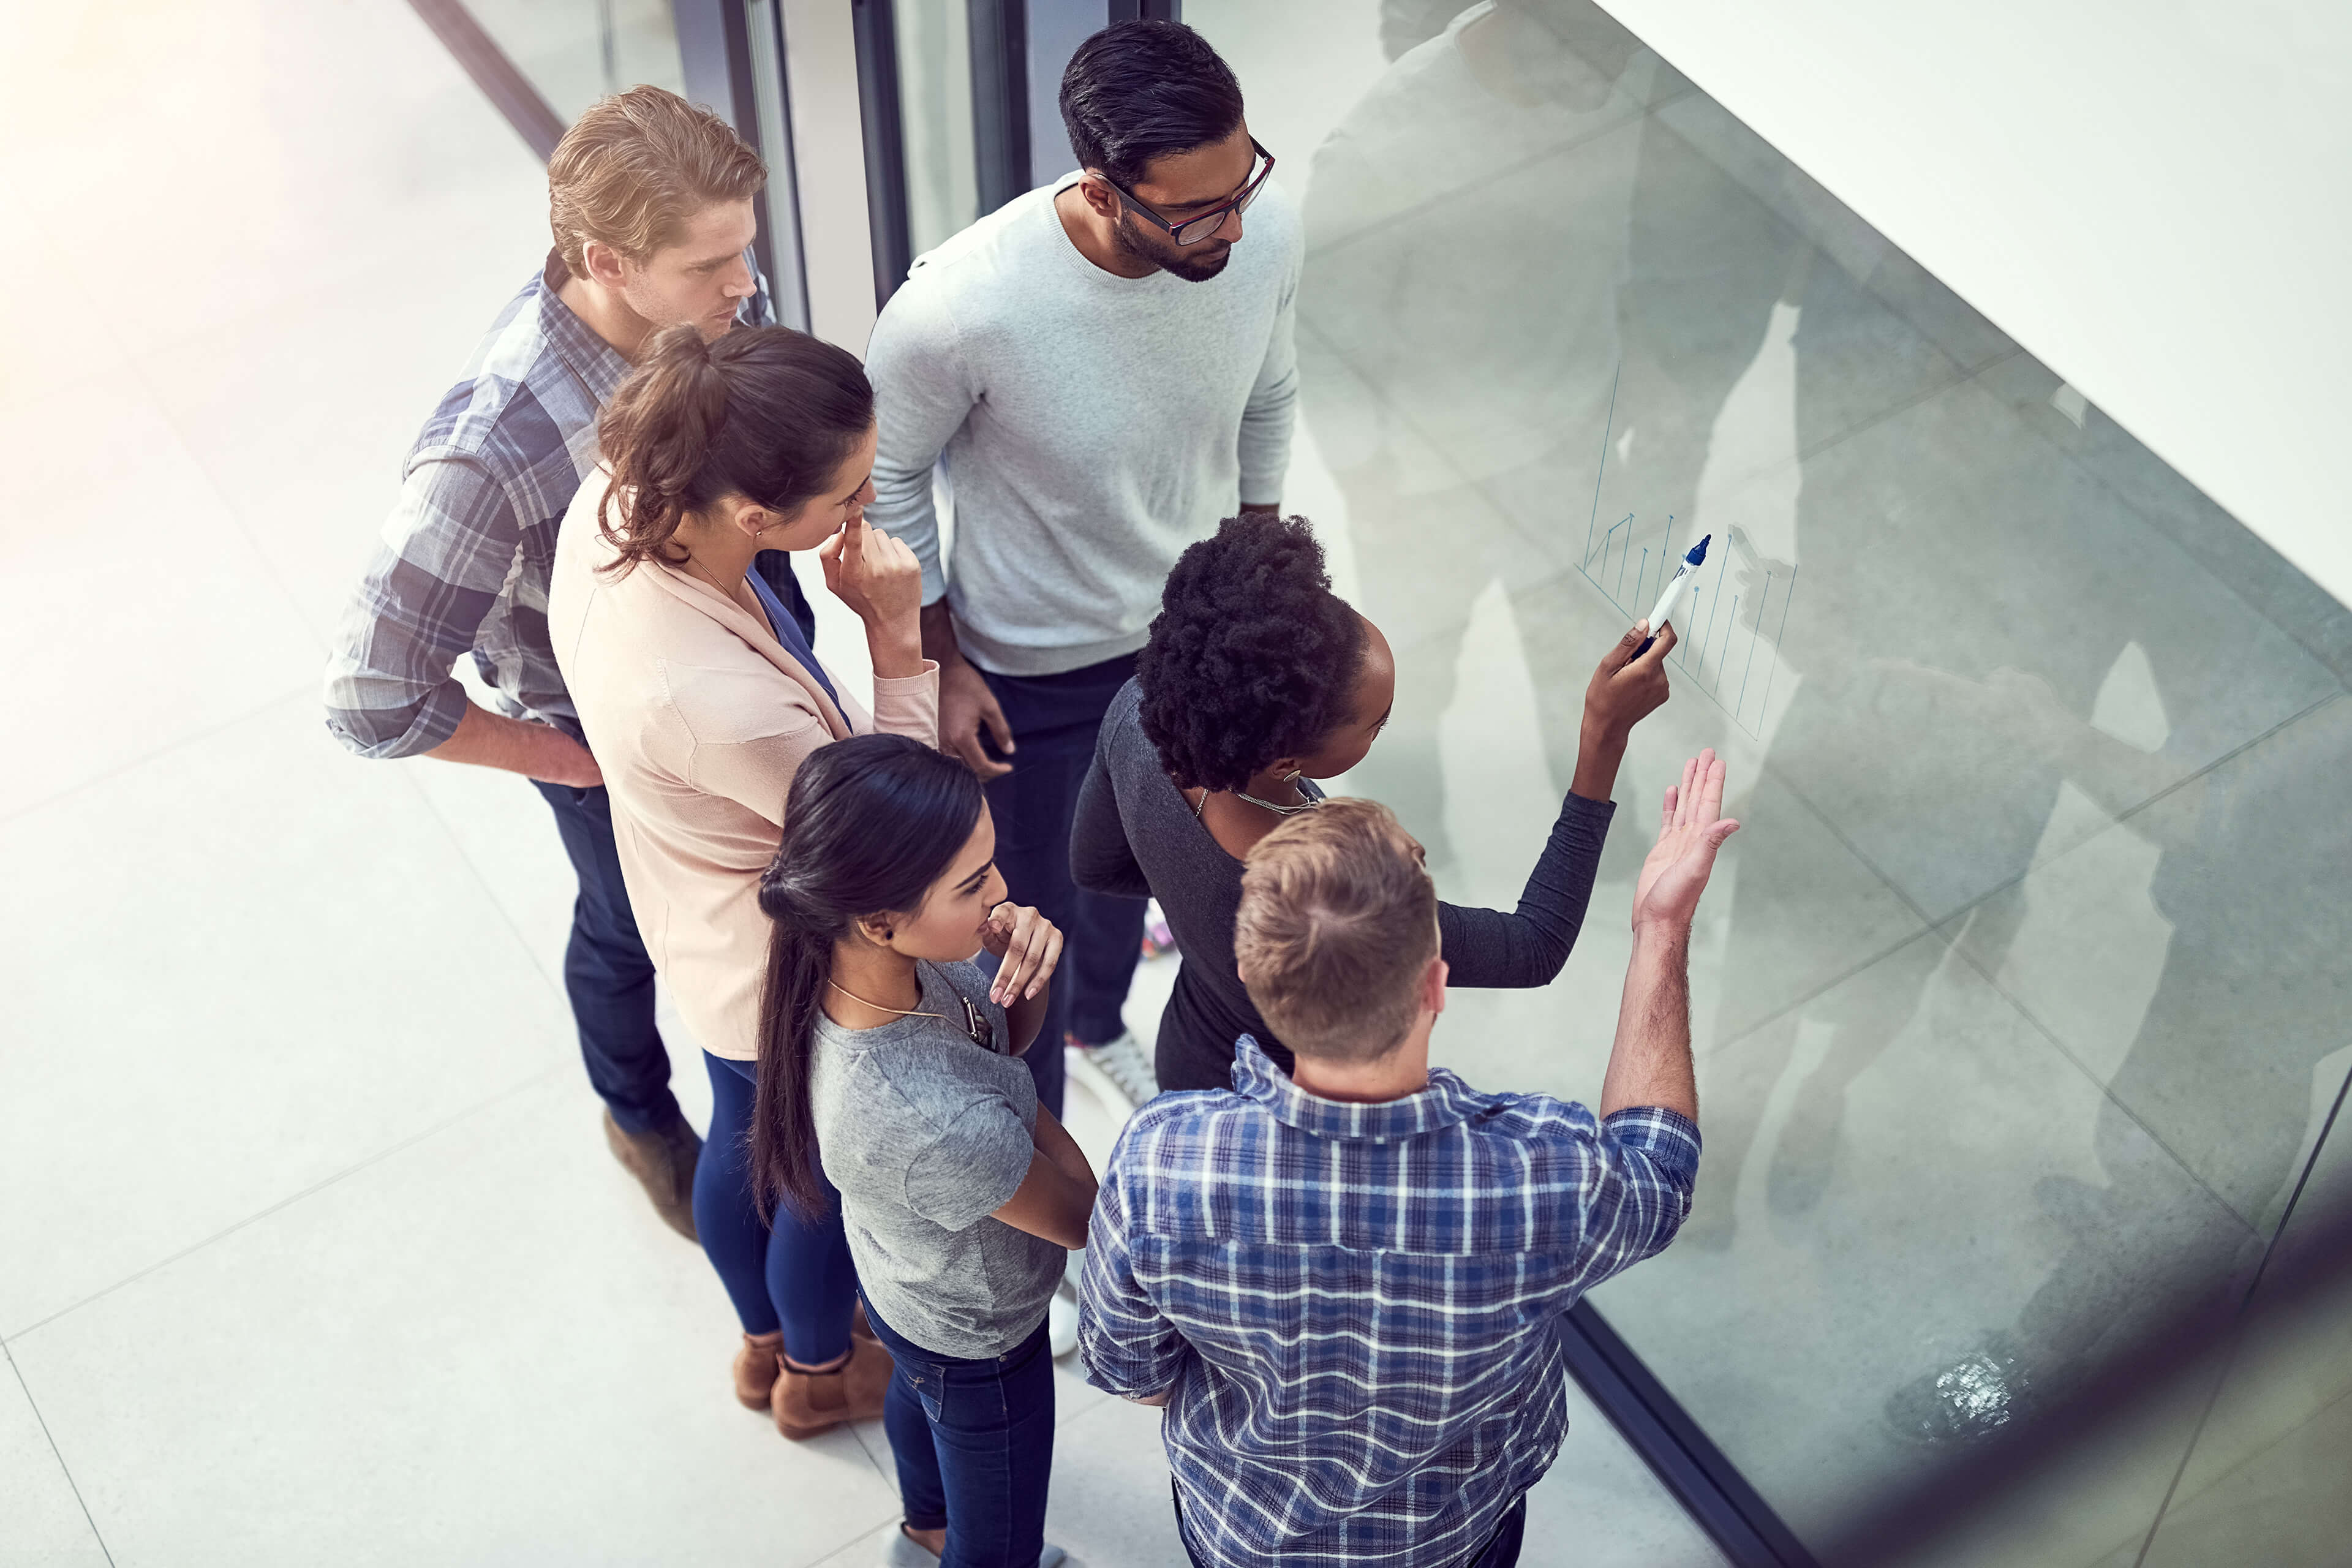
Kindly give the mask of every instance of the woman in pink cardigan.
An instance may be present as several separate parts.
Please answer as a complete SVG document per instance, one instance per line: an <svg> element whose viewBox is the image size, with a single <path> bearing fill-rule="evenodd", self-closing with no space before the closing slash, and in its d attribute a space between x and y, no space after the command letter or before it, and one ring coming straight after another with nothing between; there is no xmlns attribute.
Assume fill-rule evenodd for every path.
<svg viewBox="0 0 2352 1568"><path fill-rule="evenodd" d="M689 326L663 333L604 408L598 429L605 465L583 484L560 529L548 607L551 643L610 797L621 868L647 952L707 1057L715 1110L696 1174L693 1208L700 1241L733 1301L745 1332L734 1366L736 1396L796 1438L879 1414L892 1363L871 1337L853 1332L856 1278L837 1205L814 1220L787 1208L765 1217L754 1199L746 1159L769 923L757 904L758 882L780 844L785 797L800 762L830 741L880 730L936 744L937 667L919 653L920 571L909 549L864 524L876 439L871 386L852 354L786 328L740 329L708 343ZM749 566L759 550L817 550L827 586L864 621L875 675L872 717L816 661L803 630Z"/></svg>

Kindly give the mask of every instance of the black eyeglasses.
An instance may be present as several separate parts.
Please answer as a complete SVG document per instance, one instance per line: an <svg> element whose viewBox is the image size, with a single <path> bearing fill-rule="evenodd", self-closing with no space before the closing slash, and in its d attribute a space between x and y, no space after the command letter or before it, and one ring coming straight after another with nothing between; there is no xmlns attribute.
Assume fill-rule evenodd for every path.
<svg viewBox="0 0 2352 1568"><path fill-rule="evenodd" d="M1258 194L1276 160L1251 137L1254 158L1264 161L1235 195L1212 211L1171 224L1108 176L1097 174L1122 198L1128 207L1166 231L1177 246L1189 247L1205 240L1221 226L1228 216L1244 212Z"/></svg>

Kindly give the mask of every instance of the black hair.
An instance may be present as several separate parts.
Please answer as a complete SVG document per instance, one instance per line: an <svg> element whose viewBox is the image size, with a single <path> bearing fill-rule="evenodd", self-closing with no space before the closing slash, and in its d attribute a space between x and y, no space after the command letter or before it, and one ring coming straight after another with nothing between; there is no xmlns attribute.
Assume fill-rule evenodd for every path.
<svg viewBox="0 0 2352 1568"><path fill-rule="evenodd" d="M961 761L905 736L872 732L822 746L800 765L787 795L782 841L759 883L758 903L774 924L761 996L751 1156L753 1190L764 1215L781 1200L813 1218L825 1208L809 1091L814 1026L833 966L835 944L863 916L914 912L971 836L984 801L980 781Z"/></svg>
<svg viewBox="0 0 2352 1568"><path fill-rule="evenodd" d="M739 327L710 342L692 325L669 328L654 338L643 361L619 385L599 416L600 447L613 471L612 492L616 501L600 525L620 557L610 569L623 571L647 558L676 563L685 553L673 538L685 515L732 494L787 512L822 491L874 422L874 393L856 357L836 346L784 327Z"/></svg>
<svg viewBox="0 0 2352 1568"><path fill-rule="evenodd" d="M1180 555L1164 585L1161 607L1138 660L1141 725L1168 773L1181 786L1235 791L1275 758L1312 749L1347 719L1368 641L1362 619L1331 591L1324 554L1305 517L1244 516L1224 520L1214 537L1191 546Z"/></svg>
<svg viewBox="0 0 2352 1568"><path fill-rule="evenodd" d="M1199 34L1179 22L1134 20L1114 24L1090 36L1074 52L1060 81L1059 105L1070 145L1081 167L1097 171L1130 191L1142 180L1151 160L1216 143L1230 136L1243 124L1244 108L1239 84L1226 63Z"/></svg>

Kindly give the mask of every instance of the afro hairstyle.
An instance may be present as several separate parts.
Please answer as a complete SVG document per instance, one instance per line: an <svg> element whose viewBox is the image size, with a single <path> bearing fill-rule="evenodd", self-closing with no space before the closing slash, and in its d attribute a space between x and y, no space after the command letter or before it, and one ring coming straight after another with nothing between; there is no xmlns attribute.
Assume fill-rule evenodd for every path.
<svg viewBox="0 0 2352 1568"><path fill-rule="evenodd" d="M1229 791L1245 788L1252 775L1278 757L1310 751L1349 717L1349 704L1364 662L1367 637L1360 616L1332 592L1323 552L1306 518L1245 515L1225 520L1213 538L1192 545L1179 557L1163 588L1162 605L1138 660L1141 727L1179 786Z"/></svg>

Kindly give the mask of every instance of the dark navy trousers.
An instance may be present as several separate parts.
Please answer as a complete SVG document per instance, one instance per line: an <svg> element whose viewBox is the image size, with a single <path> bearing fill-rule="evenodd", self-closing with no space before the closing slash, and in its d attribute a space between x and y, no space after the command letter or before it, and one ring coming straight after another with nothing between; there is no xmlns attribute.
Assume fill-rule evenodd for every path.
<svg viewBox="0 0 2352 1568"><path fill-rule="evenodd" d="M655 1021L655 973L632 913L618 858L606 789L582 789L532 781L551 809L579 885L564 968L565 984L589 1079L623 1130L645 1132L680 1118L679 1108L669 1088L670 1062Z"/></svg>
<svg viewBox="0 0 2352 1568"><path fill-rule="evenodd" d="M1141 948L1145 901L1079 889L1071 874L1069 845L1079 793L1091 763L1100 723L1112 700L1135 671L1136 656L1129 655L1061 674L1015 678L982 670L1013 735L1013 772L988 784L986 790L997 836L997 860L1013 900L1035 907L1065 932L1065 949L1038 1037L1025 1056L1043 1103L1058 1118L1063 1110L1063 1040L1066 1031L1087 1045L1110 1041L1122 1030L1121 1011Z"/></svg>

